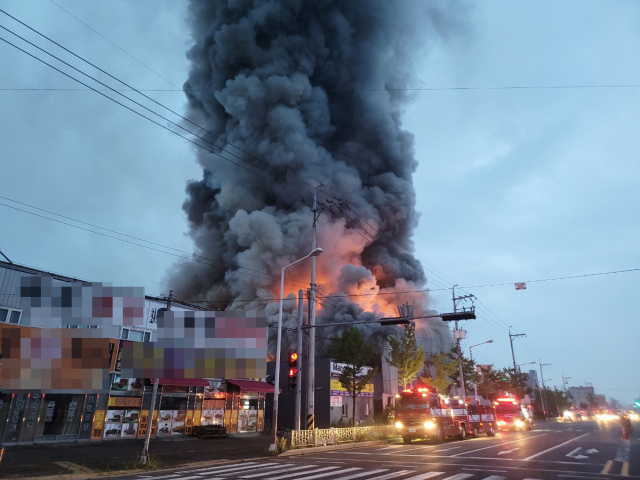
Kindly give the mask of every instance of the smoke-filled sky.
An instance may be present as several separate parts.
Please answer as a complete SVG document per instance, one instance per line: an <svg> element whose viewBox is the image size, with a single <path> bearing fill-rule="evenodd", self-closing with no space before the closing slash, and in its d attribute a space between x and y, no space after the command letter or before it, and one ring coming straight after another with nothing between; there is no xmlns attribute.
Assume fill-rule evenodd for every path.
<svg viewBox="0 0 640 480"><path fill-rule="evenodd" d="M379 259L399 246L416 252L433 291L425 308L451 311L450 286L502 285L460 289L479 298L478 320L466 323L468 346L492 339L494 343L473 349L476 360L503 366L512 364L507 329L528 335L514 341L517 364L543 359L550 385L560 385L563 373L572 386L592 382L597 391L627 402L640 393L640 382L626 370L639 363L637 318L631 301L640 284L640 272L527 283L527 290L515 291L512 283L640 268L638 214L640 88L629 87L640 72L639 6L631 3L573 2L518 3L499 1L453 3L393 2L398 8L339 13L318 7L318 12L254 11L246 23L228 14L226 30L211 20L212 11L189 16L186 2L88 2L39 0L35 2L0 1L0 7L163 104L267 163L255 163L271 182L225 162L90 91L71 90L81 86L2 42L0 80L1 196L138 238L100 231L133 243L125 243L0 205L0 249L15 262L95 281L145 287L149 294L166 294L165 284L219 300L269 297L275 284L250 275L252 269L278 276L280 268L310 250L310 194L289 187L292 175L312 185L325 183L324 198L339 196L372 225L374 248L357 233L347 233L338 213L322 215L318 245L327 251L318 258L319 282L329 292L360 293L358 289L393 288L406 281L408 290L425 287L414 269ZM192 262L189 280L176 286L176 257L134 245L140 238L181 251L144 244L179 256L199 245L199 253L218 268ZM53 46L2 14L0 24L54 53ZM282 43L267 54L249 50L252 27L259 45L279 37ZM308 281L308 266L293 270L288 294ZM219 272L226 263L247 268L221 281ZM49 217L47 213L0 198L1 203ZM221 190L215 208L210 207L211 188ZM187 128L189 124L167 111L162 114ZM63 221L92 231L97 228L59 217ZM61 58L85 69L77 60L62 51ZM261 22L268 17L279 26L272 31ZM209 228L197 223L209 211ZM192 90L189 99L181 90L186 81ZM0 37L22 43L2 29ZM202 135L220 147L224 140ZM411 90L380 91L381 86ZM214 173L203 180L203 166ZM323 52L321 38L331 47Z"/></svg>

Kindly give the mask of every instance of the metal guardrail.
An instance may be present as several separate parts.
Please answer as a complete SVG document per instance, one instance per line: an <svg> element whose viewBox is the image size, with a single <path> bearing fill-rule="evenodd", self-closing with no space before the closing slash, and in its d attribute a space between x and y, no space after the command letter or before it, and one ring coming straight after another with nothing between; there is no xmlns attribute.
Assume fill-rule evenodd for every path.
<svg viewBox="0 0 640 480"><path fill-rule="evenodd" d="M388 438L395 438L397 435L395 427L391 426L369 426L367 427L343 428L337 428L306 430L291 430L290 435L291 449L309 447L331 445L335 445L343 443L385 439Z"/></svg>

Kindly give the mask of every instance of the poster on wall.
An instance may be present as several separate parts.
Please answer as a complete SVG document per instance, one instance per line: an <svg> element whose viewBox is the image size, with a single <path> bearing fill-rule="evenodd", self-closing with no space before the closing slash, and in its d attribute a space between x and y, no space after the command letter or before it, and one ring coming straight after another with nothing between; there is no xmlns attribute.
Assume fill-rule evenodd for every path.
<svg viewBox="0 0 640 480"><path fill-rule="evenodd" d="M149 410L141 410L140 413L138 424L138 431L137 436L140 437L145 437L148 426L149 414Z"/></svg>
<svg viewBox="0 0 640 480"><path fill-rule="evenodd" d="M157 434L160 436L165 435L170 435L171 431L173 415L173 410L160 410L159 413L158 426L158 430Z"/></svg>
<svg viewBox="0 0 640 480"><path fill-rule="evenodd" d="M122 427L121 433L121 437L124 438L136 438L138 423L136 422L130 422L128 423L124 423Z"/></svg>
<svg viewBox="0 0 640 480"><path fill-rule="evenodd" d="M173 410L173 416L172 429L171 431L172 435L183 434L185 433L186 410Z"/></svg>
<svg viewBox="0 0 640 480"><path fill-rule="evenodd" d="M108 410L107 415L105 420L104 431L104 438L117 438L121 436L123 419L125 411L123 410Z"/></svg>
<svg viewBox="0 0 640 480"><path fill-rule="evenodd" d="M82 419L81 428L79 436L79 439L84 440L89 440L92 436L92 426L95 409L98 397L98 395L89 394L91 395L86 395L84 409L82 415Z"/></svg>
<svg viewBox="0 0 640 480"><path fill-rule="evenodd" d="M38 413L41 407L44 395L40 393L34 393L29 397L25 411L21 434L20 432L20 442L29 443L34 441L38 419Z"/></svg>
<svg viewBox="0 0 640 480"><path fill-rule="evenodd" d="M184 434L190 435L192 432L193 422L194 412L192 411L187 411L187 415L185 421L185 425Z"/></svg>
<svg viewBox="0 0 640 480"><path fill-rule="evenodd" d="M92 440L97 440L102 438L103 436L105 422L106 412L105 410L97 410L94 416L91 437Z"/></svg>

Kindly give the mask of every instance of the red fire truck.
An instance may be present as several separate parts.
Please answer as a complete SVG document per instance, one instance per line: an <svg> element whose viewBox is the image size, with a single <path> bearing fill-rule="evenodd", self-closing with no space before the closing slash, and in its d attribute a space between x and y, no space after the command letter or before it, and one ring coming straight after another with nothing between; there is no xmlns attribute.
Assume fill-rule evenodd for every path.
<svg viewBox="0 0 640 480"><path fill-rule="evenodd" d="M480 433L485 433L489 436L495 436L496 432L496 425L495 410L493 405L490 401L483 398L477 398L473 397L467 399L466 404L469 421L468 427L470 434L474 437L478 437Z"/></svg>
<svg viewBox="0 0 640 480"><path fill-rule="evenodd" d="M533 418L530 407L525 406L517 397L505 397L494 400L496 415L496 424L499 430L519 430L521 431L533 429Z"/></svg>
<svg viewBox="0 0 640 480"><path fill-rule="evenodd" d="M447 398L427 388L421 388L414 389L406 389L396 396L395 421L396 428L406 444L417 438L426 439L441 442L447 437L453 436L461 440L465 439L468 433L473 431L464 400L455 397Z"/></svg>

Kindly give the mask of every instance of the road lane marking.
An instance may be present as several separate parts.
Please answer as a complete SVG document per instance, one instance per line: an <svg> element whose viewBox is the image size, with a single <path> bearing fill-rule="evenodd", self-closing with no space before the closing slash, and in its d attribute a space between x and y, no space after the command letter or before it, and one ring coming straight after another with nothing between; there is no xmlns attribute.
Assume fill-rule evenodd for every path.
<svg viewBox="0 0 640 480"><path fill-rule="evenodd" d="M608 460L610 461L607 461L604 467L601 472L601 474L608 474L610 470L613 465L613 460Z"/></svg>
<svg viewBox="0 0 640 480"><path fill-rule="evenodd" d="M310 471L305 473L306 474L313 474L318 473L323 471L332 470L331 474L338 473L334 471L339 467L325 467ZM288 478L299 475L298 471L297 473L282 475L277 477L273 477L269 479L271 480L279 480L281 479ZM315 477L309 477L312 478L317 478Z"/></svg>
<svg viewBox="0 0 640 480"><path fill-rule="evenodd" d="M493 469L489 467L485 468L462 468L462 470L469 471L487 472L498 473L508 473L508 471L506 470L501 470Z"/></svg>
<svg viewBox="0 0 640 480"><path fill-rule="evenodd" d="M532 436L527 437L512 441L494 445L473 450L462 452L452 455L450 456L452 457L456 457L467 454L467 453L471 453L491 448L495 448L501 446L531 439L540 437L546 435L546 432L545 434Z"/></svg>
<svg viewBox="0 0 640 480"><path fill-rule="evenodd" d="M235 463L223 465L216 465L209 467L189 470L176 472L177 474L198 472L206 470L208 471L214 468L220 468L227 467L231 468L241 466L257 465L257 462L244 462L240 463Z"/></svg>
<svg viewBox="0 0 640 480"><path fill-rule="evenodd" d="M445 452L448 451L461 448L460 446L456 446L452 447L444 449L435 450L432 452L431 453Z"/></svg>
<svg viewBox="0 0 640 480"><path fill-rule="evenodd" d="M141 478L152 478L155 480L168 479L180 476L177 474L170 474L172 475L168 475L157 477L148 476L142 477L138 477Z"/></svg>
<svg viewBox="0 0 640 480"><path fill-rule="evenodd" d="M621 471L621 475L624 476L629 476L629 462L623 462Z"/></svg>
<svg viewBox="0 0 640 480"><path fill-rule="evenodd" d="M583 434L568 441L560 444L528 457L523 460L530 460L544 454L554 450L572 442L588 435L589 435L590 432L586 432L588 433Z"/></svg>
<svg viewBox="0 0 640 480"><path fill-rule="evenodd" d="M362 469L358 467L352 467L354 468L344 469L344 470L322 473L316 475L301 477L299 477L299 480L310 480L318 478L326 477L332 475L346 473ZM291 475L286 476L276 477L270 478L270 480L276 480L281 478L290 477ZM296 475L298 474L293 474Z"/></svg>
<svg viewBox="0 0 640 480"><path fill-rule="evenodd" d="M514 451L519 450L519 447L514 448L509 450L503 451L498 452L498 455L502 455L510 453Z"/></svg>
<svg viewBox="0 0 640 480"><path fill-rule="evenodd" d="M482 480L503 480L507 477L492 475L490 476L486 477Z"/></svg>
<svg viewBox="0 0 640 480"><path fill-rule="evenodd" d="M238 474L242 474L255 468L258 467L262 469L270 469L283 466L281 463L274 463L269 465L267 464L262 464L231 468L219 467L213 470L206 469L208 470L195 474L198 475L209 475L211 474L216 475L229 473Z"/></svg>
<svg viewBox="0 0 640 480"><path fill-rule="evenodd" d="M417 450L420 450L428 448L435 448L432 446L423 445L423 446L413 448L405 449L401 451L389 453L381 453L381 455L402 455L406 452Z"/></svg>
<svg viewBox="0 0 640 480"><path fill-rule="evenodd" d="M266 472L256 473L249 475L244 475L238 478L244 479L255 478L263 476L297 470L315 468L319 466L315 465L306 465L293 467L291 465L283 464L280 465L286 468L279 470L273 470Z"/></svg>
<svg viewBox="0 0 640 480"><path fill-rule="evenodd" d="M465 479L473 476L473 474L458 474L451 476L444 479L442 480L463 480Z"/></svg>
<svg viewBox="0 0 640 480"><path fill-rule="evenodd" d="M444 474L444 472L430 471L432 472L428 472L421 474L405 479L403 480L424 480L438 476ZM451 477L448 479L444 479L446 480L450 480L453 478Z"/></svg>
<svg viewBox="0 0 640 480"><path fill-rule="evenodd" d="M361 477L368 475L380 473L388 471L388 469L376 469L378 470L367 471L354 474L342 477L338 477L332 480L349 480Z"/></svg>
<svg viewBox="0 0 640 480"><path fill-rule="evenodd" d="M403 471L394 472L385 475L374 477L367 480L385 480L397 478L408 473L412 473L412 471L410 470L401 470Z"/></svg>

